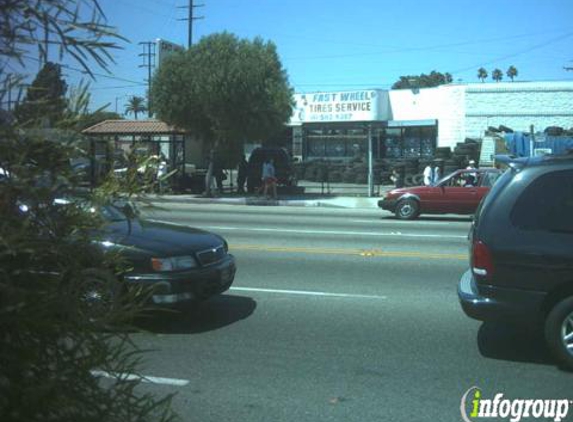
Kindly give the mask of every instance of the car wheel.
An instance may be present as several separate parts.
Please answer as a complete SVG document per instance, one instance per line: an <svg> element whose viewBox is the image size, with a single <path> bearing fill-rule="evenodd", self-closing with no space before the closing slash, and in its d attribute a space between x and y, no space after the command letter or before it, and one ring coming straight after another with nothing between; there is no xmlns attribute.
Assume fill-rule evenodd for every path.
<svg viewBox="0 0 573 422"><path fill-rule="evenodd" d="M569 369L573 370L573 297L570 297L556 304L550 312L546 319L545 326L545 335L547 343L556 358Z"/></svg>
<svg viewBox="0 0 573 422"><path fill-rule="evenodd" d="M80 310L88 319L93 321L103 319L117 308L119 297L119 284L114 275L107 271L99 269L88 269L83 271L77 281L76 287L78 294Z"/></svg>
<svg viewBox="0 0 573 422"><path fill-rule="evenodd" d="M414 219L418 216L419 212L419 205L417 201L413 199L405 199L398 202L396 206L395 214L397 218L402 219Z"/></svg>

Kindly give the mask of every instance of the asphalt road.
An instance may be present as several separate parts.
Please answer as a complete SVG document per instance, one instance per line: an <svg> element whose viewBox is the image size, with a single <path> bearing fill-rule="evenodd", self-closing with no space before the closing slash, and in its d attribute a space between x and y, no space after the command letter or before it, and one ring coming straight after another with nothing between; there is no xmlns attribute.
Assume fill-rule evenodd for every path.
<svg viewBox="0 0 573 422"><path fill-rule="evenodd" d="M573 399L572 374L559 369L544 347L539 333L534 328L522 329L502 324L484 324L466 318L459 306L456 293L457 282L467 266L467 234L470 223L467 217L432 217L413 222L396 221L380 211L277 207L258 207L168 204L167 209L146 213L149 218L208 229L226 237L239 265L234 287L227 293L204 303L184 315L163 317L143 323L148 332L133 335L137 346L154 350L146 355L142 373L168 379L156 384L146 384L144 389L157 394L177 393L173 405L185 421L461 421L460 406L463 394L474 385L481 389L484 400L502 392L506 398L545 399ZM573 420L573 404L567 420ZM178 379L185 385L171 385Z"/></svg>

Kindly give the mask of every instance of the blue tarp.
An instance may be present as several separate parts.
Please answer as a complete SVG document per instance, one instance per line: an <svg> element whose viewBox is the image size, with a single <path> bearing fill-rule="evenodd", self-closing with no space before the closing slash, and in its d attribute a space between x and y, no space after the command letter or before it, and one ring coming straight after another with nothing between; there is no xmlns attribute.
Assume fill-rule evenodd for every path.
<svg viewBox="0 0 573 422"><path fill-rule="evenodd" d="M556 155L567 153L568 150L573 150L573 137L561 136L549 136L542 133L534 134L534 149L550 149L552 154L558 154ZM511 133L505 134L505 142L510 154L520 157L530 156L530 134L522 132Z"/></svg>

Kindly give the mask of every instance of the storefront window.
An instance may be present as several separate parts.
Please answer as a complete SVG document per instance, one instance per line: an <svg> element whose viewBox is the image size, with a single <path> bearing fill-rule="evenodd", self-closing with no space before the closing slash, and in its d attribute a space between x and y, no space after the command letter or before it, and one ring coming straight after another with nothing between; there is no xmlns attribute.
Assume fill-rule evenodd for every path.
<svg viewBox="0 0 573 422"><path fill-rule="evenodd" d="M409 127L404 129L403 142L403 157L411 158L420 156L420 132L419 128L415 127Z"/></svg>
<svg viewBox="0 0 573 422"><path fill-rule="evenodd" d="M326 143L326 152L325 157L342 157L346 156L346 143L344 139L336 138L332 139L328 139Z"/></svg>
<svg viewBox="0 0 573 422"><path fill-rule="evenodd" d="M325 140L320 138L316 139L309 138L307 142L307 148L308 156L313 158L320 157L324 157L325 155Z"/></svg>
<svg viewBox="0 0 573 422"><path fill-rule="evenodd" d="M429 157L433 156L435 150L436 144L436 139L437 135L435 127L420 127L421 148L420 146L421 151L420 154L424 157Z"/></svg>
<svg viewBox="0 0 573 422"><path fill-rule="evenodd" d="M386 131L385 147L386 153L386 158L398 158L402 156L402 147L401 134L402 130L399 128L388 128Z"/></svg>

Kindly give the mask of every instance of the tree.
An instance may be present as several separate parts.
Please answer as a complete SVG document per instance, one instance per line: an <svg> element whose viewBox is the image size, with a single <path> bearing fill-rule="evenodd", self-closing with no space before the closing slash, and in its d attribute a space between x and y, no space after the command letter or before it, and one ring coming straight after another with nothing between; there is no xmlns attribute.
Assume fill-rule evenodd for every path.
<svg viewBox="0 0 573 422"><path fill-rule="evenodd" d="M518 71L513 65L509 67L506 73L506 74L512 81L513 82L515 77L518 75Z"/></svg>
<svg viewBox="0 0 573 422"><path fill-rule="evenodd" d="M293 92L279 58L274 43L257 38L252 41L238 38L226 32L206 37L185 52L173 54L161 66L152 81L151 96L154 101L154 111L160 119L170 124L183 128L212 142L215 149L228 149L233 144L242 145L245 140L267 140L281 132L292 113ZM210 164L208 174L212 173Z"/></svg>
<svg viewBox="0 0 573 422"><path fill-rule="evenodd" d="M497 68L492 71L492 79L496 81L496 82L500 82L503 78L503 73L499 68L498 70Z"/></svg>
<svg viewBox="0 0 573 422"><path fill-rule="evenodd" d="M451 73L444 73L433 71L429 75L423 74L417 76L401 76L399 81L395 82L392 86L392 89L414 89L423 88L434 87L445 84L451 83L453 80Z"/></svg>
<svg viewBox="0 0 573 422"><path fill-rule="evenodd" d="M67 84L63 79L60 65L48 62L41 69L28 89L24 101L15 110L15 114L20 124L28 126L34 126L53 127L63 118L66 107L66 98Z"/></svg>
<svg viewBox="0 0 573 422"><path fill-rule="evenodd" d="M93 281L96 273L103 284L109 286L118 281L110 275L110 269L122 271L122 264L113 253L95 253L90 240L92 231L101 223L88 206L80 204L58 205L55 200L67 195L78 193L70 158L78 152L78 132L71 131L68 138L58 133L53 140L47 139L56 132L25 127L5 114L0 114L0 167L3 171L0 190L0 418L3 422L84 421L161 421L169 419L168 399L159 399L137 391L139 382L120 377L103 382L91 372L98 369L113 374L137 373L140 356L130 343L128 332L120 328L141 309L129 295L101 319L94 319L86 311L85 302L79 294L89 278ZM115 48L117 39L111 28L101 24L102 12L96 0L54 0L48 1L13 0L3 2L0 11L0 55L22 63L23 54L28 54L30 45L39 45L40 50L56 45L64 55L72 55L88 73L92 71L87 62L89 57L105 68L108 48ZM96 189L93 194L85 193L87 203L96 204L109 200L111 196L135 192L136 186L124 185L120 191L110 183L106 189ZM40 116L39 108L61 110L60 95L41 102L28 102L30 115ZM4 71L15 66L0 66L0 100L6 92L6 83L24 80L25 74L7 75ZM75 104L68 103L62 121L76 121L73 114L84 110L86 96L81 96ZM100 276L107 271L105 279Z"/></svg>
<svg viewBox="0 0 573 422"><path fill-rule="evenodd" d="M134 114L134 117L137 121L138 113L144 113L147 109L145 105L145 101L143 97L133 96L128 99L128 102L125 108L125 113L130 115L130 113Z"/></svg>
<svg viewBox="0 0 573 422"><path fill-rule="evenodd" d="M482 67L478 69L478 73L477 76L482 82L483 83L488 76L488 73L486 69Z"/></svg>

